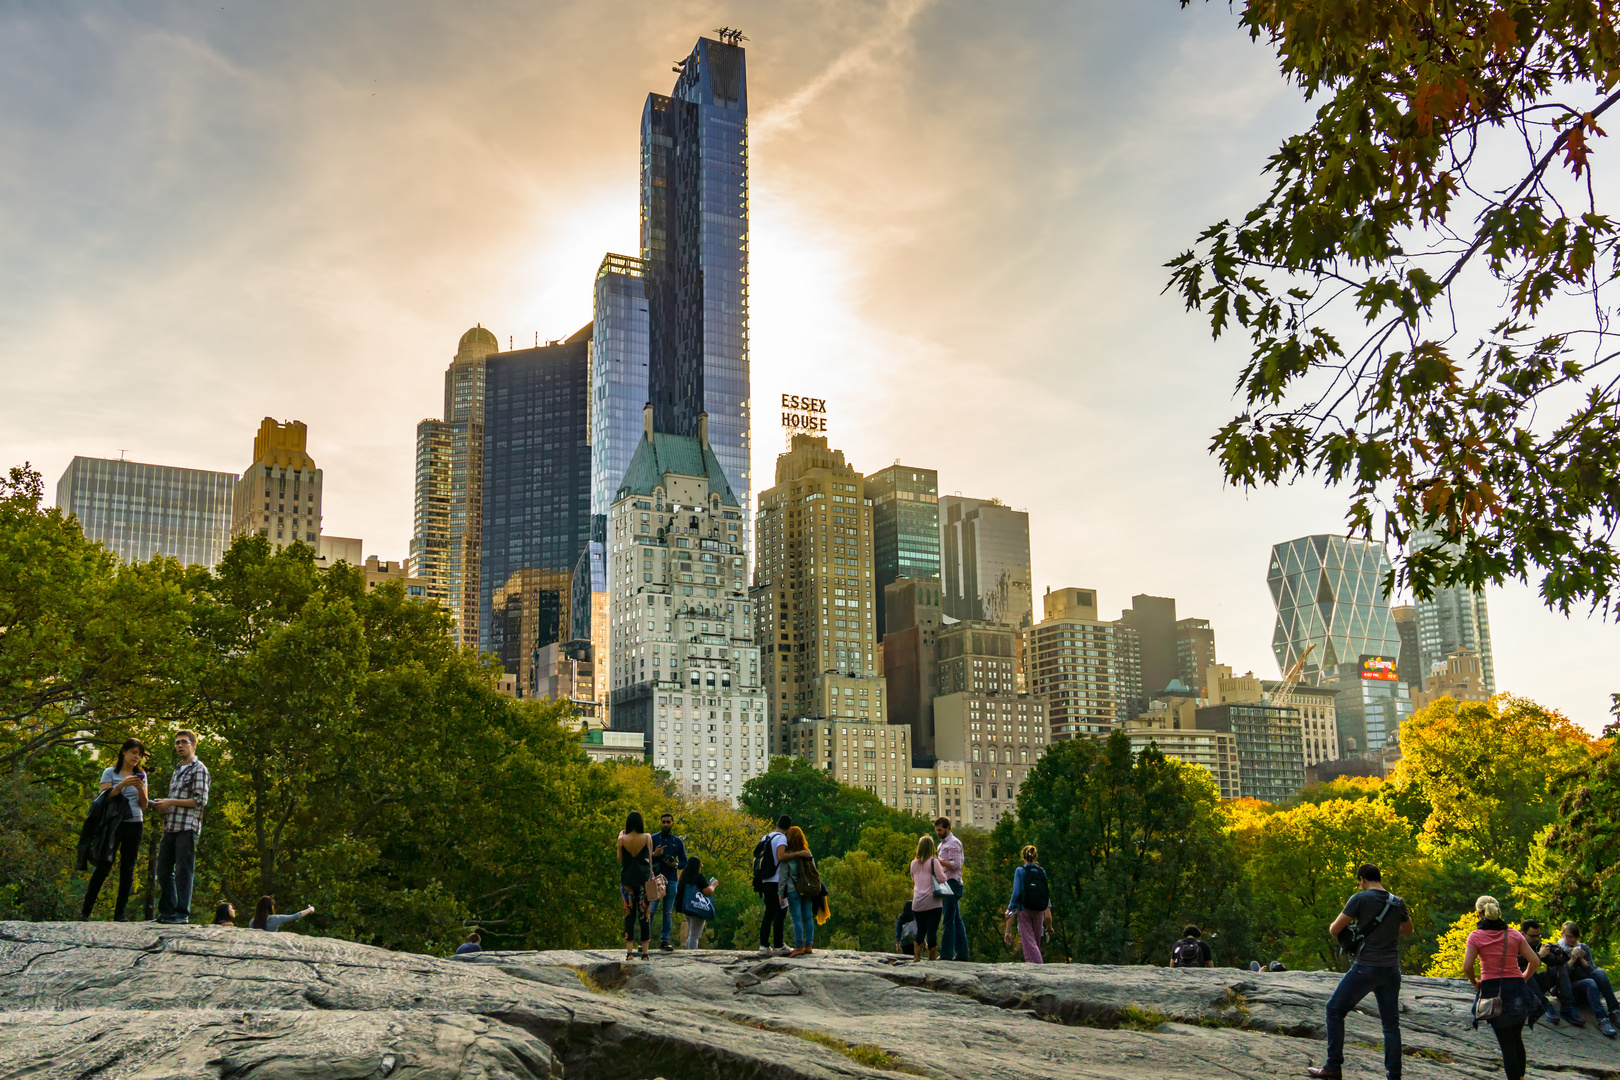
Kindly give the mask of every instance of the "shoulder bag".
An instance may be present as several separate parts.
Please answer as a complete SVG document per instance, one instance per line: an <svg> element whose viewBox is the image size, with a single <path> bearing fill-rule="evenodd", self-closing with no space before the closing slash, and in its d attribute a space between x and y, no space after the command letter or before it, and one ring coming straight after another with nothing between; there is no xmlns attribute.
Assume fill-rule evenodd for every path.
<svg viewBox="0 0 1620 1080"><path fill-rule="evenodd" d="M666 879L659 874L655 873L649 877L645 887L645 894L649 902L661 901L666 895Z"/></svg>
<svg viewBox="0 0 1620 1080"><path fill-rule="evenodd" d="M1474 1022L1495 1020L1504 1013L1504 1002L1499 989L1497 994L1489 998L1481 997L1482 990L1476 987L1476 1001L1474 1007ZM1508 956L1508 943L1510 930L1503 929L1503 952L1502 963L1503 971L1506 972L1506 963ZM1483 959L1481 960L1481 975L1480 988L1484 981Z"/></svg>
<svg viewBox="0 0 1620 1080"><path fill-rule="evenodd" d="M955 899L955 893L944 880L935 879L932 884L932 895L936 898L946 898ZM938 860L935 858L930 860L931 869L938 864ZM942 878L944 875L942 867L939 872Z"/></svg>

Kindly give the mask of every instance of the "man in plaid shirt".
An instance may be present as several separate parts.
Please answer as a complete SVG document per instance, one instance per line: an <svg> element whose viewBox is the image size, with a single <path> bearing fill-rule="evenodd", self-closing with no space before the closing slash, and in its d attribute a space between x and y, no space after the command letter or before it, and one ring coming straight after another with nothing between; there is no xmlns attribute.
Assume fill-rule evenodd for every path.
<svg viewBox="0 0 1620 1080"><path fill-rule="evenodd" d="M209 792L209 774L205 765L195 756L196 733L182 729L176 736L174 744L178 762L170 780L167 798L152 800L149 806L164 812L164 831L158 856L157 875L161 891L157 922L183 925L188 922L194 876L196 839L200 832Z"/></svg>

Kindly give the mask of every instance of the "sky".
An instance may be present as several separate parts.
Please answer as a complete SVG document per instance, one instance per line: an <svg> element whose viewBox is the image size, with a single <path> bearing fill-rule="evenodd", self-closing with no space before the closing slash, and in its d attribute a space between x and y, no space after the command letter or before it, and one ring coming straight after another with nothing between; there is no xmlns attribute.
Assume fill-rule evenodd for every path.
<svg viewBox="0 0 1620 1080"><path fill-rule="evenodd" d="M1249 42L1226 4L1146 0L778 0L770 3L301 1L223 5L145 1L80 6L18 1L0 9L0 465L31 461L53 487L74 454L242 472L263 416L308 423L310 453L324 471L324 531L364 539L366 554L403 559L411 531L414 425L441 410L443 372L463 331L480 322L516 346L569 335L590 320L592 275L604 252L637 253L638 124L645 93L671 89L671 63L722 24L747 34L751 116L751 345L757 478L770 478L783 441L774 409L784 391L828 399L831 443L866 473L898 460L939 470L942 492L997 498L1030 512L1034 588L1093 587L1108 618L1140 592L1177 598L1179 614L1212 620L1220 662L1275 678L1267 562L1273 543L1343 528L1345 497L1312 481L1252 493L1225 486L1208 442L1232 414L1241 342L1211 343L1205 323L1164 292L1164 267L1206 224L1245 212L1261 196L1264 157L1311 115L1264 45ZM1489 591L1498 688L1533 697L1596 732L1620 683L1620 629L1599 619L1554 615L1522 583Z"/></svg>

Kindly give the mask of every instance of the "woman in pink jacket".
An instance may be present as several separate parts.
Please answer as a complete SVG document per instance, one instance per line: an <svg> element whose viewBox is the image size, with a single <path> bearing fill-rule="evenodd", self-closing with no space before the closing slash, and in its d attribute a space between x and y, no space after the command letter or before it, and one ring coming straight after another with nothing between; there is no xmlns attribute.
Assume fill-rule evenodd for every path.
<svg viewBox="0 0 1620 1080"><path fill-rule="evenodd" d="M914 950L915 960L922 961L926 942L927 959L938 960L937 934L942 914L942 900L934 891L935 882L944 887L946 880L944 868L935 855L935 845L933 837L924 834L918 841L915 857L908 868L914 883L912 906L918 928Z"/></svg>

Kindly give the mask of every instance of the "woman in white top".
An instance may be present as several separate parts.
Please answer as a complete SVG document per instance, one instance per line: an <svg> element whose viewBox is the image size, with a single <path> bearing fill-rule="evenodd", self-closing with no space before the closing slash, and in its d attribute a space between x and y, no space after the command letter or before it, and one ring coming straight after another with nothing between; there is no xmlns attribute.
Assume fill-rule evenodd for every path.
<svg viewBox="0 0 1620 1080"><path fill-rule="evenodd" d="M943 866L935 856L934 838L924 834L918 841L916 855L908 869L913 881L912 910L917 922L917 937L914 946L915 960L922 961L926 947L928 960L938 960L937 933L942 914L942 900L934 891L935 884L945 885L946 878Z"/></svg>
<svg viewBox="0 0 1620 1080"><path fill-rule="evenodd" d="M143 743L133 738L126 740L120 748L116 764L105 768L100 778L100 790L121 793L129 802L129 816L118 827L116 834L116 855L119 866L119 887L115 906L114 921L124 921L126 906L133 887L135 863L138 856L143 827L144 810L148 804L146 775L140 765L147 753ZM96 866L85 894L81 918L88 921L99 895L100 890L113 865L110 861Z"/></svg>

